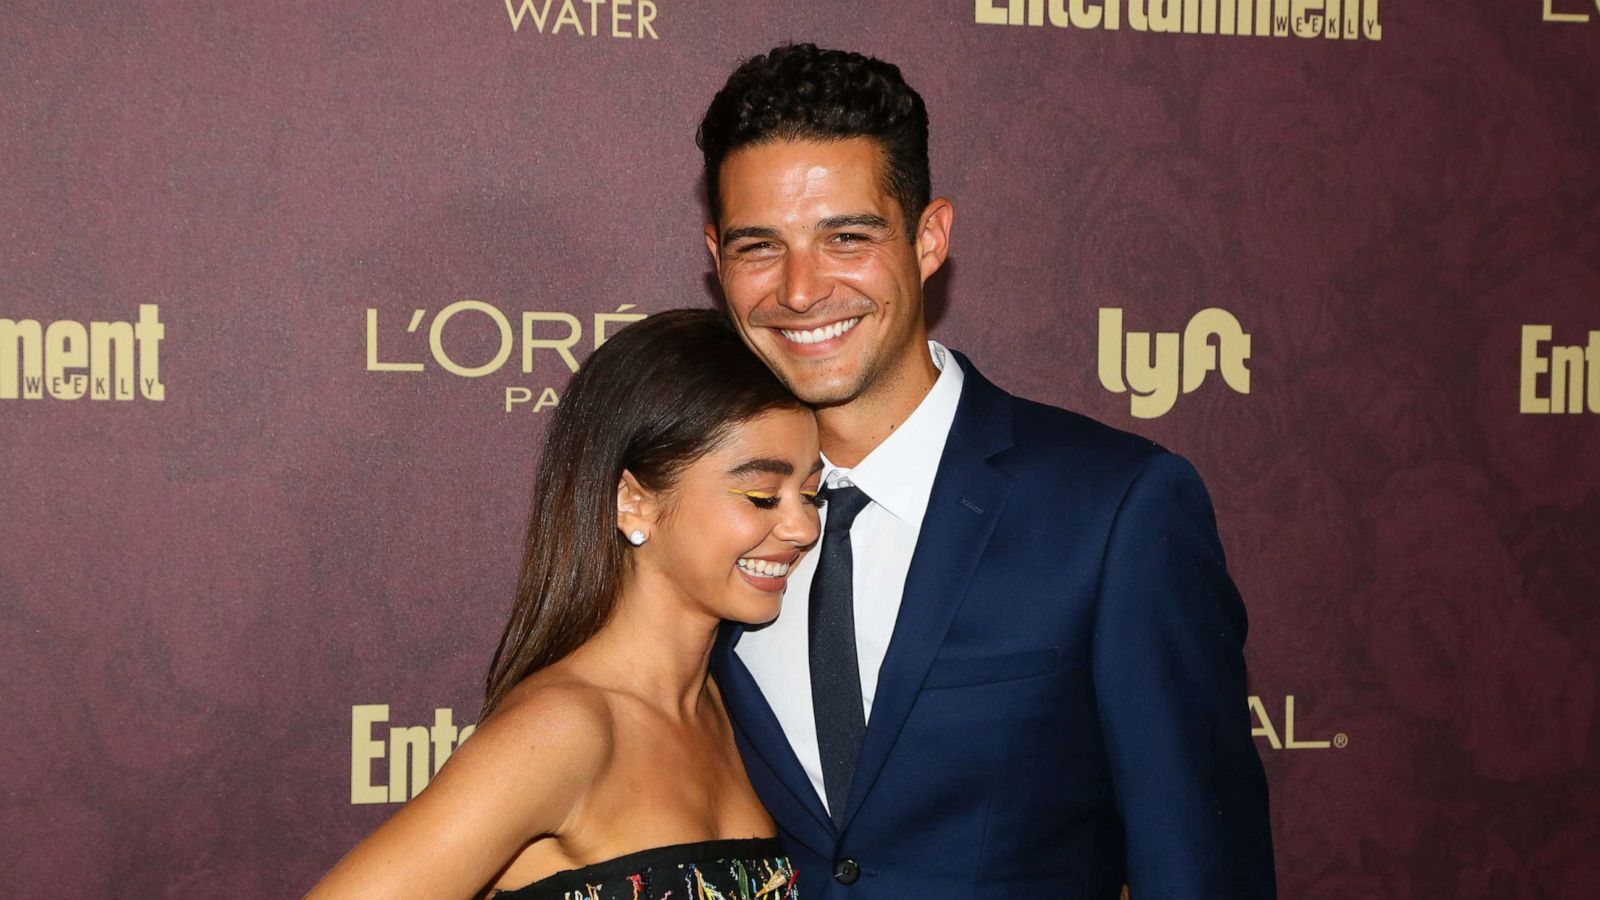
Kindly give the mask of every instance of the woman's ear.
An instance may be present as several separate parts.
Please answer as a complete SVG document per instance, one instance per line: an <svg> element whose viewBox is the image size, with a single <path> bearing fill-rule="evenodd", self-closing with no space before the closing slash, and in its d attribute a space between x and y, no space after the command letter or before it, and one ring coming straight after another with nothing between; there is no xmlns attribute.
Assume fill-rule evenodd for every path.
<svg viewBox="0 0 1600 900"><path fill-rule="evenodd" d="M649 539L658 515L658 505L656 493L641 485L631 472L624 470L617 486L617 529L635 546L641 545Z"/></svg>

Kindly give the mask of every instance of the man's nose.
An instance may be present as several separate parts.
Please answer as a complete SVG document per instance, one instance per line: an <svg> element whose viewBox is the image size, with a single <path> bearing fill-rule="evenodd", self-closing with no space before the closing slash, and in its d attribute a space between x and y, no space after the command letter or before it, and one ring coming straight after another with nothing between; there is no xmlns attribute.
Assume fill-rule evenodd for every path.
<svg viewBox="0 0 1600 900"><path fill-rule="evenodd" d="M831 283L811 253L790 253L785 259L783 276L779 291L778 303L798 313L804 313L819 301L827 296L831 289Z"/></svg>

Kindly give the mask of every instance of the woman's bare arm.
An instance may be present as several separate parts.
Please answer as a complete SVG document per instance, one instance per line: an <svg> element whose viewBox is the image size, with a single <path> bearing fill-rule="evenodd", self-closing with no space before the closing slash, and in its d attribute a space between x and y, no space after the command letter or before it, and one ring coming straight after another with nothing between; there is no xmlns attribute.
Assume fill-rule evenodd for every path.
<svg viewBox="0 0 1600 900"><path fill-rule="evenodd" d="M309 900L340 900L344 898L473 898L534 837L561 833L588 790L604 770L610 755L611 725L604 699L593 689L575 686L539 686L517 692L454 753L432 783L344 857L307 896Z"/></svg>

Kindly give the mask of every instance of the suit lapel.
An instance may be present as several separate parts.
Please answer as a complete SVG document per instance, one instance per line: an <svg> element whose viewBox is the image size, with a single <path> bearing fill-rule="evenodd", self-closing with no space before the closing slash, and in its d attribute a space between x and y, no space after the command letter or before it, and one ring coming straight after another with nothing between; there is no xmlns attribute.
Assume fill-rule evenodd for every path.
<svg viewBox="0 0 1600 900"><path fill-rule="evenodd" d="M781 819L794 831L796 825L810 824L821 830L808 833L806 842L815 851L825 856L830 855L833 842L834 826L788 740L787 736L750 672L733 650L745 628L741 625L730 623L720 631L713 653L713 668L724 700L735 726L791 795L793 811L804 810L804 816L782 815Z"/></svg>
<svg viewBox="0 0 1600 900"><path fill-rule="evenodd" d="M878 685L842 826L847 827L873 786L898 738L927 673L962 600L1013 485L1012 479L988 462L988 457L1011 444L1010 398L976 372L966 358L957 354L965 379L958 412L943 453L908 574L897 619L879 675Z"/></svg>

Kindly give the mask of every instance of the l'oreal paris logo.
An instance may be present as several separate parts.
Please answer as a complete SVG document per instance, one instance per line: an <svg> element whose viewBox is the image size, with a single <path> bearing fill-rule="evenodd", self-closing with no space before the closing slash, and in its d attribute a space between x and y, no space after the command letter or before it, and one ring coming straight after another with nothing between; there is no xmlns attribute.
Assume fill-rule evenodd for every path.
<svg viewBox="0 0 1600 900"><path fill-rule="evenodd" d="M386 328L380 322L380 310L374 306L366 309L366 371L377 373L419 373L428 370L428 359L448 373L473 380L497 373L511 361L515 350L520 349L520 370L524 375L535 372L535 351L552 351L571 373L579 370L579 358L575 350L583 340L584 319L568 312L527 310L509 315L492 304L474 298L455 301L432 313L426 308L413 308L403 329L392 319ZM552 385L538 391L528 386L509 386L504 389L504 413L523 408L536 412L559 405L559 395ZM445 334L455 329L486 328L499 339L492 342L493 352L486 358L466 358L460 349L451 350ZM611 331L647 317L632 304L623 304L614 311L593 313L591 330L593 348L601 347Z"/></svg>
<svg viewBox="0 0 1600 900"><path fill-rule="evenodd" d="M1542 20L1548 22L1578 24L1590 22L1592 17L1585 8L1584 0L1543 0L1543 9ZM1600 0L1588 0L1599 14L1600 12ZM1584 10L1579 13L1573 10Z"/></svg>
<svg viewBox="0 0 1600 900"><path fill-rule="evenodd" d="M1249 709L1253 720L1252 737L1265 739L1269 747L1274 750L1292 750L1343 749L1349 745L1349 736L1343 732L1336 733L1331 738L1317 739L1306 739L1297 733L1295 694L1283 697L1282 714L1276 721L1261 697L1253 695L1248 697Z"/></svg>

